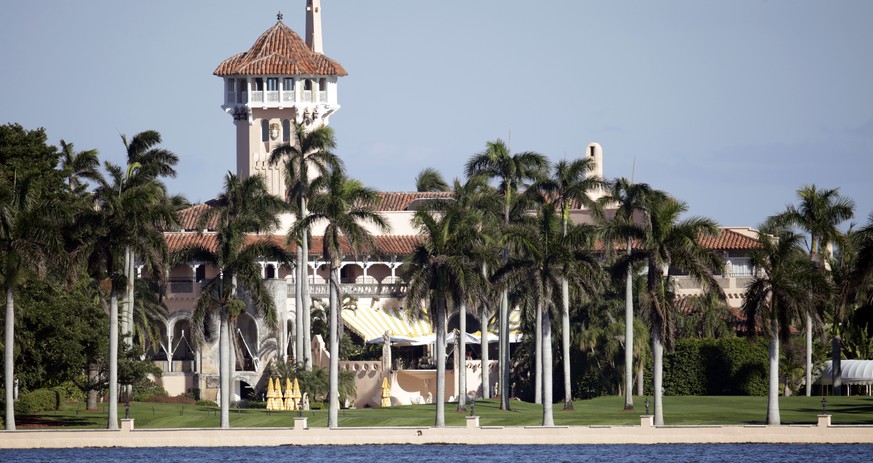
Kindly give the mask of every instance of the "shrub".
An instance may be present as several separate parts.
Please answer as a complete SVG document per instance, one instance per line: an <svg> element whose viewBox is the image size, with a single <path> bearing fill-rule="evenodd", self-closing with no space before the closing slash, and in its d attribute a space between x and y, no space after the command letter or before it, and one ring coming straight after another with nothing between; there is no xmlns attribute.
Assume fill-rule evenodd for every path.
<svg viewBox="0 0 873 463"><path fill-rule="evenodd" d="M21 395L18 401L15 402L15 412L22 415L36 413L44 411L59 410L63 399L62 394L56 390L46 389L38 389Z"/></svg>
<svg viewBox="0 0 873 463"><path fill-rule="evenodd" d="M195 405L203 407L216 407L217 405L214 401L206 400L195 400Z"/></svg>
<svg viewBox="0 0 873 463"><path fill-rule="evenodd" d="M195 404L196 401L192 398L184 394L182 394L175 396L161 395L157 395L143 398L138 401L145 402L159 403L174 404L186 404L190 405Z"/></svg>
<svg viewBox="0 0 873 463"><path fill-rule="evenodd" d="M144 377L143 379L136 381L133 385L133 394L132 401L148 401L155 402L158 400L152 400L157 397L168 397L169 394L163 387L158 385L153 381Z"/></svg>
<svg viewBox="0 0 873 463"><path fill-rule="evenodd" d="M58 392L62 395L63 401L70 402L82 402L86 400L86 395L81 388L71 381L66 381L52 389L59 391Z"/></svg>

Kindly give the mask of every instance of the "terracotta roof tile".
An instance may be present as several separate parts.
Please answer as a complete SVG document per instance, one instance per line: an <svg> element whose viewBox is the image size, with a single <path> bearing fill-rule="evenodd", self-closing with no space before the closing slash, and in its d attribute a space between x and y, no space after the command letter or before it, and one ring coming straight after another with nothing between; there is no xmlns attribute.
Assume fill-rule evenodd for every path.
<svg viewBox="0 0 873 463"><path fill-rule="evenodd" d="M213 252L217 249L216 234L211 232L201 234L194 232L166 232L164 235L171 252L192 246L199 246ZM394 255L410 254L420 241L417 236L400 235L396 236L374 236L377 249L369 254ZM312 236L310 251L311 256L322 256L323 236ZM284 246L289 252L297 252L295 243L286 244L286 237L282 235L270 235L269 239L276 244ZM258 235L250 235L246 241L252 241L258 238ZM343 251L349 254L350 250L347 246L343 246Z"/></svg>
<svg viewBox="0 0 873 463"><path fill-rule="evenodd" d="M320 53L315 53L310 50L300 36L280 21L261 35L247 52L237 54L223 61L214 71L214 75L219 76L242 75L265 75L269 74L284 75L323 75L344 76L348 75L344 68L337 62Z"/></svg>
<svg viewBox="0 0 873 463"><path fill-rule="evenodd" d="M700 240L704 247L711 249L724 250L746 250L758 248L760 245L759 241L755 239L728 229L722 229L720 235L716 237L702 237Z"/></svg>
<svg viewBox="0 0 873 463"><path fill-rule="evenodd" d="M451 198L452 193L448 192L383 192L379 194L379 201L375 209L382 211L402 211L407 210L412 202L417 200L434 199L444 199Z"/></svg>

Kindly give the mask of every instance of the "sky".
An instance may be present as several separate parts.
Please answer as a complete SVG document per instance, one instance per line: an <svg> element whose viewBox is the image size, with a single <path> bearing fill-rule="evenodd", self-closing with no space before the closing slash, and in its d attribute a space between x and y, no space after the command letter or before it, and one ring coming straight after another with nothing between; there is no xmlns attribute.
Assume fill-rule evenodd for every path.
<svg viewBox="0 0 873 463"><path fill-rule="evenodd" d="M425 167L437 168L447 179L462 177L465 162L498 137L510 143L513 152L538 151L553 160L580 158L589 142L602 144L606 178L627 177L666 191L688 203L689 215L711 217L724 226L755 226L796 200L796 189L807 184L836 189L856 202L856 223L864 223L873 209L873 59L869 58L873 35L873 1L779 0L687 1L480 0L402 1L322 0L324 53L349 71L338 85L340 110L330 118L348 174L381 191L413 191L415 176ZM52 144L64 139L80 150L98 148L102 158L121 165L125 158L120 135L156 129L163 135L163 146L179 155L178 177L168 182L169 189L197 203L217 196L227 171L236 171L233 117L223 112L223 82L211 74L222 60L248 49L282 11L283 22L303 36L306 0L199 0L101 1L16 0L3 3L0 19L0 123L17 122L30 129L44 127Z"/></svg>

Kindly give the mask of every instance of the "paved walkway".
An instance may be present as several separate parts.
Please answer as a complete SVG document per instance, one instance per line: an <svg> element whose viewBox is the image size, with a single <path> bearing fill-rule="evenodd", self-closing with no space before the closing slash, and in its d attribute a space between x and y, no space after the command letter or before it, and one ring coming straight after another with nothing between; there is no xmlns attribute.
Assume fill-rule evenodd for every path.
<svg viewBox="0 0 873 463"><path fill-rule="evenodd" d="M0 448L150 447L272 446L289 445L355 445L448 443L453 444L654 444L681 443L862 443L873 444L873 426L849 425L830 425L830 416L820 416L818 425L765 426L761 425L733 426L652 426L651 417L643 416L640 426L509 427L478 427L478 417L470 417L466 427L432 428L426 427L370 428L307 428L305 418L297 419L293 428L169 429L134 429L134 420L124 420L120 431L96 430L28 430L0 432Z"/></svg>

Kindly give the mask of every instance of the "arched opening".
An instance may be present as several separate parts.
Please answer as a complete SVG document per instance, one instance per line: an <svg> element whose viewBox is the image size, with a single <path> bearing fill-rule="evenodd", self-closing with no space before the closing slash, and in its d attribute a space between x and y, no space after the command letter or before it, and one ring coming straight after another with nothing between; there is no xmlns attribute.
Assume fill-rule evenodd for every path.
<svg viewBox="0 0 873 463"><path fill-rule="evenodd" d="M259 363L258 352L258 339L257 326L255 321L249 314L241 313L237 318L236 323L235 336L236 343L235 347L236 353L236 369L239 371L256 371Z"/></svg>
<svg viewBox="0 0 873 463"><path fill-rule="evenodd" d="M267 264L265 268L265 277L268 279L273 279L277 278L277 274L275 265L273 264Z"/></svg>

